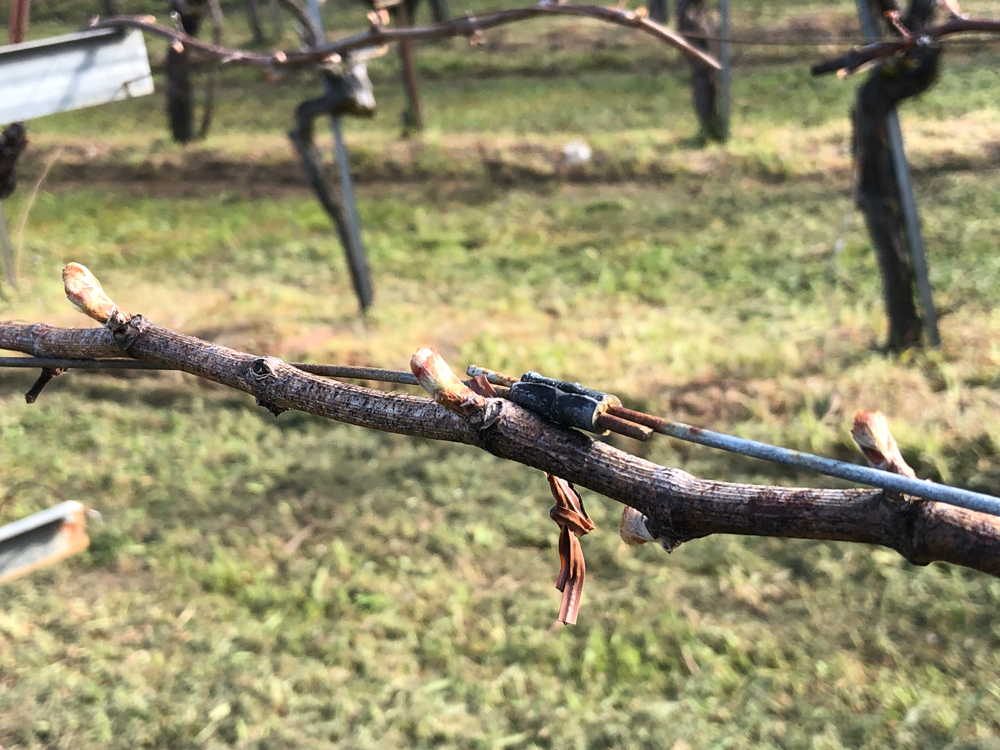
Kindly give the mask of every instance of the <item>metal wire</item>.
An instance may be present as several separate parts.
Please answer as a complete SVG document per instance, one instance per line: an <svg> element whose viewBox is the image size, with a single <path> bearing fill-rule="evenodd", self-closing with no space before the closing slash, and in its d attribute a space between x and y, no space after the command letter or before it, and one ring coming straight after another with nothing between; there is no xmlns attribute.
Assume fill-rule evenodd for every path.
<svg viewBox="0 0 1000 750"><path fill-rule="evenodd" d="M1000 498L986 494L912 478L877 469L818 456L769 444L703 429L619 406L612 406L607 410L607 414L651 429L658 433L685 441L774 463L800 468L893 492L906 494L1000 517ZM490 383L508 385L518 380L492 370L471 364L466 372L470 375L484 375Z"/></svg>
<svg viewBox="0 0 1000 750"><path fill-rule="evenodd" d="M986 494L912 478L877 469L818 456L769 444L703 429L623 408L613 408L608 412L648 427L659 433L682 440L779 464L792 466L882 489L906 494L1000 517L1000 498Z"/></svg>
<svg viewBox="0 0 1000 750"><path fill-rule="evenodd" d="M608 410L609 415L678 439L774 463L800 468L893 492L906 494L1000 517L1000 498L982 493L904 476L876 469L699 428L622 407L613 407ZM97 360L23 357L0 357L0 368L174 370L178 368L160 364L126 359ZM413 373L378 368L290 363L295 369L321 376L420 385ZM518 380L498 372L470 364L468 375L483 375L494 385L509 386Z"/></svg>
<svg viewBox="0 0 1000 750"><path fill-rule="evenodd" d="M38 369L127 369L150 370L169 370L177 368L150 362L142 362L130 359L86 360L87 359L27 357L0 357L0 367L7 368Z"/></svg>
<svg viewBox="0 0 1000 750"><path fill-rule="evenodd" d="M158 363L140 361L129 359L89 359L18 357L0 357L0 368L59 369L87 369L176 370L179 368ZM287 363L291 366L308 373L326 377L366 380L413 385L420 385L413 373L377 368L315 364L307 363Z"/></svg>

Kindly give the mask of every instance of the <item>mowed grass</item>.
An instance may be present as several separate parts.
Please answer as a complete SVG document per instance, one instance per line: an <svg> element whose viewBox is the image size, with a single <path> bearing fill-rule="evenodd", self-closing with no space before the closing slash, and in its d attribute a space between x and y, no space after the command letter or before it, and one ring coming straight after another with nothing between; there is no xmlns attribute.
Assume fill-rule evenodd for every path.
<svg viewBox="0 0 1000 750"><path fill-rule="evenodd" d="M598 530L583 540L589 573L579 625L556 630L557 527L546 516L552 502L541 474L462 447L404 439L287 412L276 419L243 396L175 374L113 378L71 372L50 384L36 405L23 404L29 373L0 373L1 522L72 497L102 511L89 552L0 589L0 739L2 747L365 747L676 748L1000 748L999 581L948 565L911 566L889 551L845 544L723 537L688 542L672 555L618 541L616 503L584 493ZM0 317L86 326L63 298L58 270L71 259L91 266L115 301L164 325L228 345L298 359L402 368L419 345L436 345L457 370L472 361L518 374L530 368L618 393L631 405L727 431L856 461L847 430L855 408L886 410L905 455L921 476L1000 493L999 259L1000 123L994 56L954 58L936 89L904 113L944 339L942 350L887 358L876 264L850 197L850 166L845 150L850 82L810 80L800 69L775 66L736 77L736 139L727 146L700 147L682 78L607 72L560 79L521 77L425 86L430 132L419 140L397 144L395 83L379 85L386 114L350 130L377 306L361 318L328 220L294 176L284 134L290 105L306 92L226 88L211 141L184 150L165 143L160 102L149 99L37 121L21 190L4 206L13 224L44 159L62 151L29 216L18 293L7 290ZM622 447L711 479L830 486L833 482L663 440ZM596 145L595 164L579 174L561 170L557 153L576 136ZM261 164L254 180L225 178L251 157Z"/></svg>

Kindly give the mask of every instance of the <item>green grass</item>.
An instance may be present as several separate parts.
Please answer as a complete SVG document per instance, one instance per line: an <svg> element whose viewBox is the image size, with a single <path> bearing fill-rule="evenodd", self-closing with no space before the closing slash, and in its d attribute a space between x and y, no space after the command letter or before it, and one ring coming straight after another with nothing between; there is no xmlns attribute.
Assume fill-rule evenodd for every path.
<svg viewBox="0 0 1000 750"><path fill-rule="evenodd" d="M464 447L401 439L288 412L275 419L244 396L176 374L111 378L72 372L51 382L35 406L22 403L29 374L0 372L0 494L18 488L0 510L1 523L70 497L100 510L89 552L0 588L0 745L6 748L208 747L731 748L1000 748L1000 581L943 564L916 568L889 551L847 544L723 537L688 542L673 554L626 548L616 537L617 505L587 492L597 531L583 540L589 575L579 626L549 631L558 608L556 531L543 476ZM457 369L472 361L515 373L535 369L619 393L632 406L783 445L856 460L847 430L855 408L882 408L918 475L1000 493L1000 314L998 111L994 54L952 56L940 85L903 113L945 343L941 350L888 359L876 348L886 334L876 264L850 199L850 165L844 150L851 83L809 79L800 68L762 66L735 78L736 139L727 146L699 147L682 77L586 72L582 54L567 47L564 80L532 75L446 78L449 47L425 55L442 73L423 88L431 132L409 143L397 143L398 94L388 71L376 90L385 107L374 122L349 126L377 306L361 319L330 224L304 188L284 138L289 106L306 94L228 76L212 139L184 150L166 142L160 101L148 99L34 121L21 189L4 206L13 225L44 159L64 147L31 212L21 261L22 289L0 301L0 317L83 326L62 295L58 270L71 259L91 266L115 301L162 324L228 345L298 359L404 368L417 346L435 345ZM831 486L827 480L664 440L626 449L712 479ZM561 172L557 154L576 136L595 145L595 163L579 174Z"/></svg>
<svg viewBox="0 0 1000 750"><path fill-rule="evenodd" d="M73 496L99 498L105 516L88 555L9 587L3 619L4 746L188 746L200 738L212 746L410 746L667 747L682 739L698 745L808 747L822 737L826 747L941 746L953 738L995 737L998 582L942 566L914 570L890 553L836 545L766 540L706 540L690 543L666 560L660 550L626 551L615 536L613 504L589 501L599 532L584 540L590 572L581 625L552 633L556 555L542 477L465 449L414 442L284 414L273 426L238 398L205 398L196 391L103 383L48 397L40 410L3 410L4 443L62 443L63 456L14 454L14 466L30 465ZM284 554L281 546L309 523L316 527L295 554ZM31 500L45 504L46 492L37 489Z"/></svg>

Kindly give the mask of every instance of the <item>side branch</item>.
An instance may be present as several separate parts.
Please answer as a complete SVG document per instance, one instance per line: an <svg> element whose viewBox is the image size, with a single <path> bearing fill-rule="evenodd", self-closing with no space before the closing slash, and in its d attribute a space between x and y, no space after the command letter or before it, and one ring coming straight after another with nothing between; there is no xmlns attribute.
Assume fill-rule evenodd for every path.
<svg viewBox="0 0 1000 750"><path fill-rule="evenodd" d="M474 445L498 457L519 462L585 487L638 510L649 535L671 550L683 542L716 533L848 541L876 544L893 548L913 563L950 562L1000 577L1000 521L998 517L933 502L898 497L878 490L831 490L772 487L711 481L646 461L576 431L552 424L507 400L473 394L445 371L413 372L425 387L430 387L437 401L330 381L295 369L278 358L256 356L206 342L154 325L139 315L129 315L93 289L74 287L67 278L71 299L97 319L107 315L104 329L64 329L0 321L0 348L41 356L74 357L128 357L166 365L249 393L273 413L295 409L338 421L394 433Z"/></svg>
<svg viewBox="0 0 1000 750"><path fill-rule="evenodd" d="M642 31L676 48L687 57L719 70L721 65L712 56L690 44L686 39L672 30L635 12L619 8L590 5L552 4L488 12L474 16L470 15L439 24L389 29L376 24L367 31L336 41L322 44L308 51L261 53L228 48L204 42L177 30L158 23L150 16L115 16L95 22L90 28L136 28L166 39L189 50L195 55L224 63L273 69L293 69L339 62L339 58L361 49L402 41L433 40L461 36L471 36L477 32L541 16L570 16L586 18Z"/></svg>
<svg viewBox="0 0 1000 750"><path fill-rule="evenodd" d="M812 75L817 76L842 71L853 72L867 63L887 58L898 52L931 43L955 34L968 33L977 33L1000 34L1000 21L981 19L955 18L939 26L926 29L917 36L909 36L900 40L878 42L859 49L853 50L838 58L816 64L811 69Z"/></svg>
<svg viewBox="0 0 1000 750"><path fill-rule="evenodd" d="M153 325L139 316L134 316L142 330L131 346L124 350L108 328L64 329L42 324L28 325L0 321L0 348L45 357L131 358L167 366L254 395L260 403L282 410L297 409L338 421L388 432L462 443L474 442L461 420L428 399L400 393L379 391L333 381L301 371L274 357L260 357L215 345Z"/></svg>

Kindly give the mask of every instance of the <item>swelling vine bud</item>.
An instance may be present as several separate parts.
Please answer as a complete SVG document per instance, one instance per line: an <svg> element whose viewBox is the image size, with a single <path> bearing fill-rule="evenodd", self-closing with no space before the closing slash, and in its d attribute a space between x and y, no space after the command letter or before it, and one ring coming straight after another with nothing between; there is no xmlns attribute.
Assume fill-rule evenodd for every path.
<svg viewBox="0 0 1000 750"><path fill-rule="evenodd" d="M870 464L875 468L913 478L915 473L902 457L897 444L889 429L885 415L878 411L870 412L858 411L855 416L851 432L852 437Z"/></svg>
<svg viewBox="0 0 1000 750"><path fill-rule="evenodd" d="M63 278L66 296L80 311L100 323L106 323L117 308L104 291L101 284L91 272L85 266L75 263L70 263L63 268ZM128 317L124 311L117 311Z"/></svg>
<svg viewBox="0 0 1000 750"><path fill-rule="evenodd" d="M630 506L625 505L619 525L619 533L622 540L629 546L640 546L655 539L650 533L646 524L646 516Z"/></svg>
<svg viewBox="0 0 1000 750"><path fill-rule="evenodd" d="M462 416L466 416L485 407L485 399L473 391L454 374L437 351L428 347L423 347L416 352L411 359L411 369L421 385L434 399L437 403Z"/></svg>

